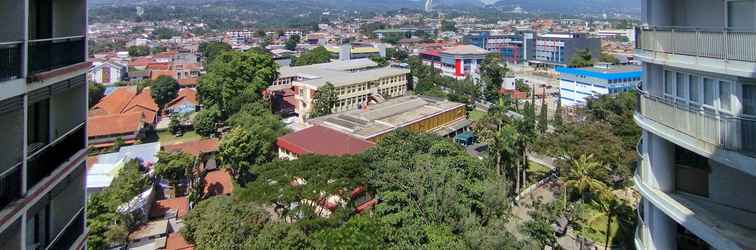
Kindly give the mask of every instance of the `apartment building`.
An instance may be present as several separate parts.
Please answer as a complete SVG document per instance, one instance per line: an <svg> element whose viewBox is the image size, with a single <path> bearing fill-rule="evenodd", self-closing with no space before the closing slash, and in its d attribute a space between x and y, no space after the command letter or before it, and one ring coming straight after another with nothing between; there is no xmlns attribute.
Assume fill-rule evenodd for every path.
<svg viewBox="0 0 756 250"><path fill-rule="evenodd" d="M386 98L396 97L405 95L407 91L407 82L410 71L406 69L390 67L380 67L370 59L356 59L358 60L343 61L295 67L282 67L278 78L270 88L272 90L278 90L290 88L294 93L294 109L301 119L308 118L313 109L315 95L318 89L329 83L333 85L338 95L338 102L332 112L340 112L354 110L364 106L370 101L382 101Z"/></svg>
<svg viewBox="0 0 756 250"><path fill-rule="evenodd" d="M2 144L0 152L0 248L9 250L46 249L85 249L85 179L87 95L86 73L90 66L86 61L86 0L20 0L16 1L0 1L0 18L3 24L0 34L0 134Z"/></svg>
<svg viewBox="0 0 756 250"><path fill-rule="evenodd" d="M454 78L458 80L464 79L468 77L472 77L475 83L479 83L480 77L480 66L485 58L488 54L495 53L474 45L460 45L456 46L448 47L441 50L427 50L419 53L424 65L429 65L440 70L442 75Z"/></svg>
<svg viewBox="0 0 756 250"><path fill-rule="evenodd" d="M636 29L636 57L643 62L643 83L639 89L638 109L634 119L643 131L642 140L638 145L639 163L635 176L635 183L643 198L638 210L640 221L635 240L637 249L754 249L756 243L756 197L753 192L756 185L756 46L756 6L752 0L642 0L642 25Z"/></svg>
<svg viewBox="0 0 756 250"><path fill-rule="evenodd" d="M466 44L474 45L490 51L499 53L504 61L515 64L522 63L533 57L535 49L535 43L534 34L529 32L520 32L513 34L506 34L502 35L492 34L488 31L481 31L472 33L464 37L463 42Z"/></svg>
<svg viewBox="0 0 756 250"><path fill-rule="evenodd" d="M552 67L555 66L566 66L578 51L587 49L591 54L593 58L599 58L601 50L601 42L600 38L592 37L587 34L581 33L555 33L553 34L541 34L536 37L535 46L535 50L532 58L528 58L530 64L543 65Z"/></svg>
<svg viewBox="0 0 756 250"><path fill-rule="evenodd" d="M560 97L563 105L568 106L585 105L589 98L594 98L602 95L613 94L634 90L641 80L642 72L641 68L636 66L597 64L596 66L580 68L571 68L559 67L555 69L560 75L559 79L560 89Z"/></svg>

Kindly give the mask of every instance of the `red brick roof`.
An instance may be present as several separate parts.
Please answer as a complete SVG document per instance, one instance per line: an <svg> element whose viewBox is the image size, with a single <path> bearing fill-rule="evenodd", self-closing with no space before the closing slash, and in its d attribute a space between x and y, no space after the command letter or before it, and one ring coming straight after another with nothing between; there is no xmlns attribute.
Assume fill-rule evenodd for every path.
<svg viewBox="0 0 756 250"><path fill-rule="evenodd" d="M161 69L151 69L150 78L151 80L155 80L159 78L161 76L165 76L170 77L175 79L177 75L176 71L175 70Z"/></svg>
<svg viewBox="0 0 756 250"><path fill-rule="evenodd" d="M171 210L175 211L178 218L182 218L186 216L189 211L189 207L187 197L178 197L178 198L159 200L154 203L150 210L150 217L153 218L163 217Z"/></svg>
<svg viewBox="0 0 756 250"><path fill-rule="evenodd" d="M315 126L277 138L277 146L299 155L310 154L334 156L355 155L360 153L375 145L372 142L357 138L341 132L328 128L320 126Z"/></svg>
<svg viewBox="0 0 756 250"><path fill-rule="evenodd" d="M169 63L151 63L147 65L147 69L154 70L170 70L171 66L171 64Z"/></svg>
<svg viewBox="0 0 756 250"><path fill-rule="evenodd" d="M219 195L228 195L232 193L234 188L233 183L232 176L225 170L215 170L207 173L203 179L204 191L205 196L208 197Z"/></svg>
<svg viewBox="0 0 756 250"><path fill-rule="evenodd" d="M206 139L177 144L163 146L163 149L168 152L179 152L179 151L195 156L199 156L203 153L214 152L218 152L219 140L215 138L210 139Z"/></svg>
<svg viewBox="0 0 756 250"><path fill-rule="evenodd" d="M167 236L165 248L167 250L193 250L194 246L186 241L183 236L179 233L172 233Z"/></svg>
<svg viewBox="0 0 756 250"><path fill-rule="evenodd" d="M151 64L155 62L154 61L152 58L144 57L140 57L142 58L136 58L129 62L128 66L131 67L146 67Z"/></svg>
<svg viewBox="0 0 756 250"><path fill-rule="evenodd" d="M190 102L194 104L198 104L197 95L197 91L193 89L187 88L181 88L178 93L177 97L173 100L166 104L165 109L169 109L176 105L180 104L182 101L186 101Z"/></svg>
<svg viewBox="0 0 756 250"><path fill-rule="evenodd" d="M198 85L199 79L200 78L192 77L190 78L185 78L177 80L177 81L181 87L187 87L194 86Z"/></svg>
<svg viewBox="0 0 756 250"><path fill-rule="evenodd" d="M142 112L133 112L133 113L106 115L90 117L88 119L87 133L88 137L92 137L127 134L135 133L141 128L144 121Z"/></svg>
<svg viewBox="0 0 756 250"><path fill-rule="evenodd" d="M136 87L122 87L117 89L112 93L104 98L90 110L89 115L90 117L94 116L111 115L138 112L144 113L144 119L149 123L153 123L157 115L158 107L151 95L149 88L145 88L138 95Z"/></svg>

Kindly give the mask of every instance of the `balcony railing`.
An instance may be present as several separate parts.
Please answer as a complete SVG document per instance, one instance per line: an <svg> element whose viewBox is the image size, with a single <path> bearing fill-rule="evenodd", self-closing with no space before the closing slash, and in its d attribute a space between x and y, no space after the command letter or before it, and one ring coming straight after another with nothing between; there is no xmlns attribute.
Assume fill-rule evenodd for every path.
<svg viewBox="0 0 756 250"><path fill-rule="evenodd" d="M71 221L57 238L49 245L48 250L62 250L71 249L76 242L76 241L84 232L85 227L85 223L84 210L82 209Z"/></svg>
<svg viewBox="0 0 756 250"><path fill-rule="evenodd" d="M22 73L22 42L7 42L5 43L0 43L0 81L4 81L9 80L16 79L20 77Z"/></svg>
<svg viewBox="0 0 756 250"><path fill-rule="evenodd" d="M84 62L86 53L86 40L84 36L71 37L35 40L29 42L29 49L28 68L30 74L34 74L51 70Z"/></svg>
<svg viewBox="0 0 756 250"><path fill-rule="evenodd" d="M667 126L668 127L718 147L728 150L739 152L753 157L756 156L756 119L751 119L746 117L723 114L717 114L712 111L701 109L700 107L651 95L647 93L641 93L641 110L640 112L643 116Z"/></svg>
<svg viewBox="0 0 756 250"><path fill-rule="evenodd" d="M748 62L756 62L756 31L752 30L736 30L722 27L716 28L690 27L666 27L653 26L649 27L636 27L636 48L643 50L660 53L692 56L706 58L729 60Z"/></svg>
<svg viewBox="0 0 756 250"><path fill-rule="evenodd" d="M46 146L35 152L29 159L27 166L27 188L31 189L39 182L54 172L59 166L68 161L78 152L86 147L86 130L82 123L79 127L57 141Z"/></svg>
<svg viewBox="0 0 756 250"><path fill-rule="evenodd" d="M10 169L5 173L0 173L0 210L4 209L8 205L22 197L22 163L20 163Z"/></svg>

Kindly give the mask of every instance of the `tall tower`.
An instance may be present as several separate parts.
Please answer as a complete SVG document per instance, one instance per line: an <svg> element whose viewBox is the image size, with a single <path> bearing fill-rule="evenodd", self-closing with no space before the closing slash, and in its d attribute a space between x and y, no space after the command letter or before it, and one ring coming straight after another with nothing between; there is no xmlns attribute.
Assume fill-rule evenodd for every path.
<svg viewBox="0 0 756 250"><path fill-rule="evenodd" d="M87 93L86 73L90 65L86 60L87 0L19 0L15 1L3 1L0 13L6 24L0 27L0 223L0 249L16 250L39 249L85 249L85 161L87 153Z"/></svg>
<svg viewBox="0 0 756 250"><path fill-rule="evenodd" d="M426 0L425 7L425 11L427 12L431 12L432 10L432 0Z"/></svg>
<svg viewBox="0 0 756 250"><path fill-rule="evenodd" d="M756 184L756 54L753 47L756 41L755 1L727 1L703 0L691 5L684 1L668 0L642 0L643 26L636 28L636 57L643 62L644 75L639 89L638 106L634 118L642 130L642 140L638 143L639 161L634 182L643 197L637 212L640 218L635 240L637 249L752 249L756 244L756 196L752 191Z"/></svg>

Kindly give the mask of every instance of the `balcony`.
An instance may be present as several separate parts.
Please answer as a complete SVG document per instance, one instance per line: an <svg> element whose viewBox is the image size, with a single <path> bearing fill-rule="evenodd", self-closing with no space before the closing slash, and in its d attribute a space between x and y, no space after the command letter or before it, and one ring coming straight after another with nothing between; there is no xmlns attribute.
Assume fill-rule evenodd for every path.
<svg viewBox="0 0 756 250"><path fill-rule="evenodd" d="M722 150L737 152L751 158L756 157L756 119L739 116L717 114L688 104L651 95L640 91L640 114L645 117L672 130L694 138L697 142L693 143L700 151L711 155Z"/></svg>
<svg viewBox="0 0 756 250"><path fill-rule="evenodd" d="M84 233L85 229L85 220L84 209L82 208L78 213L69 223L61 233L49 245L47 249L52 250L64 250L73 248L78 241Z"/></svg>
<svg viewBox="0 0 756 250"><path fill-rule="evenodd" d="M752 46L756 43L756 30L738 30L721 27L717 28L691 27L675 27L649 26L636 28L636 50L639 57L654 63L661 63L679 67L690 67L701 66L700 70L731 74L747 77L756 76L756 47Z"/></svg>
<svg viewBox="0 0 756 250"><path fill-rule="evenodd" d="M68 134L60 138L54 142L42 147L29 157L27 165L27 189L31 189L42 180L49 176L63 164L70 160L75 155L86 147L86 129L83 123L79 127L73 130Z"/></svg>
<svg viewBox="0 0 756 250"><path fill-rule="evenodd" d="M20 163L15 166L11 168L4 173L0 174L0 211L15 201L22 198L22 163Z"/></svg>
<svg viewBox="0 0 756 250"><path fill-rule="evenodd" d="M0 82L20 78L22 75L22 42L5 42L0 44Z"/></svg>
<svg viewBox="0 0 756 250"><path fill-rule="evenodd" d="M86 38L83 36L69 37L33 40L29 42L29 52L28 68L29 74L36 74L61 68L85 62L86 49Z"/></svg>

